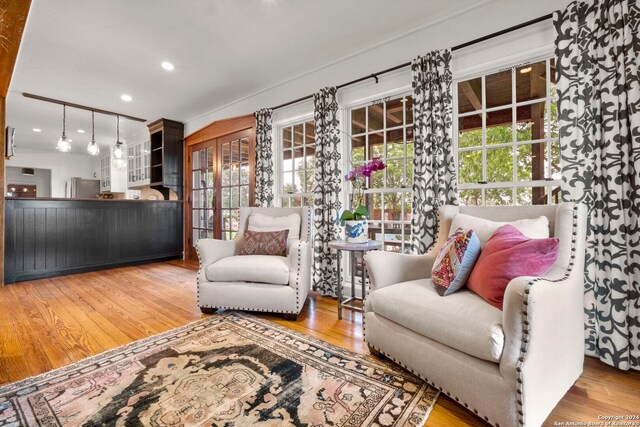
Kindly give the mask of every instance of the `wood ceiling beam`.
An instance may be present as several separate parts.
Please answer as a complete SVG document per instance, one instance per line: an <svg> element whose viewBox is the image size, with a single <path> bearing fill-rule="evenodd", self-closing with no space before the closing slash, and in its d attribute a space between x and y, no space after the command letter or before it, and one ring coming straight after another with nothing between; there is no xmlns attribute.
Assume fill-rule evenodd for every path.
<svg viewBox="0 0 640 427"><path fill-rule="evenodd" d="M30 6L32 0L0 0L0 96L6 97L15 65Z"/></svg>
<svg viewBox="0 0 640 427"><path fill-rule="evenodd" d="M481 90L476 83L472 85L472 81L465 81L460 83L459 88L464 96L467 98L475 110L482 110L482 104L478 96L478 94Z"/></svg>

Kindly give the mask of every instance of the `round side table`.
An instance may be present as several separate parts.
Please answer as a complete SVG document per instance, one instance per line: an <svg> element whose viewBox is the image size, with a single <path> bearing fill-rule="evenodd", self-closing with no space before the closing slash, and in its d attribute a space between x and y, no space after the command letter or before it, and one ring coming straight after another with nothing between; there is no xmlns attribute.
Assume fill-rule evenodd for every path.
<svg viewBox="0 0 640 427"><path fill-rule="evenodd" d="M338 314L338 318L342 320L342 309L346 309L363 313L363 309L355 305L356 301L364 302L366 281L364 263L364 254L368 251L381 249L382 243L377 241L371 240L365 243L351 243L341 240L336 240L329 243L329 247L337 251L337 259L338 263L337 280ZM341 256L342 252L349 252L351 259L351 296L343 300L343 290L341 270ZM362 285L361 292L361 297L357 297L355 293L355 259L354 252L361 252L363 261L361 276Z"/></svg>

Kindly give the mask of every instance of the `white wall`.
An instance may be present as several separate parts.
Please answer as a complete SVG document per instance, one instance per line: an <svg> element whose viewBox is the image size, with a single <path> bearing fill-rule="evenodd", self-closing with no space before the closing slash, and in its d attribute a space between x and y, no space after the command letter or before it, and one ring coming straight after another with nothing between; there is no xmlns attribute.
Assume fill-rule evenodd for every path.
<svg viewBox="0 0 640 427"><path fill-rule="evenodd" d="M11 185L36 185L36 197L51 197L51 170L47 169L34 169L34 175L32 176L22 174L22 168L12 167L6 167L6 180L5 180L7 187L5 190L6 193Z"/></svg>
<svg viewBox="0 0 640 427"><path fill-rule="evenodd" d="M409 61L415 57L435 49L451 47L530 20L542 16L567 5L570 0L493 0L480 2L476 9L457 14L438 21L429 22L429 18L425 16L425 24L419 29L381 43L367 50L356 52L352 55L298 77L213 110L206 114L188 121L185 127L185 136L217 120L252 113L261 108L274 106L315 92L322 87L335 85Z"/></svg>
<svg viewBox="0 0 640 427"><path fill-rule="evenodd" d="M51 170L51 197L65 197L65 183L72 177L79 177L89 179L93 179L91 160L90 156L69 153L47 152L17 146L15 156L6 161L6 166L10 167L47 169Z"/></svg>

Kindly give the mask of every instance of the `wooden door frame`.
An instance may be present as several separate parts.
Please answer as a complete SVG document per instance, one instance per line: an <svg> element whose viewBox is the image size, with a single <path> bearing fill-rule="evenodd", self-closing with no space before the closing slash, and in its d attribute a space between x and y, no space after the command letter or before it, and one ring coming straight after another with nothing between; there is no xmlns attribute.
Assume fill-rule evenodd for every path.
<svg viewBox="0 0 640 427"><path fill-rule="evenodd" d="M4 14L4 21L0 28L0 38L6 40L5 44L0 50L0 101L0 197L0 285L4 284L4 274L5 206L5 157L6 151L5 130L6 98L15 66L19 49L31 4L31 0L7 0L3 2Z"/></svg>
<svg viewBox="0 0 640 427"><path fill-rule="evenodd" d="M255 180L255 136L256 124L254 115L250 114L212 122L208 125L184 137L184 157L183 161L184 179L183 183L185 192L184 197L184 234L184 259L197 259L197 254L193 253L189 242L192 224L191 211L191 197L192 175L190 167L190 157L189 152L191 147L201 144L211 143L212 141L243 131L248 131L248 136L251 140L250 145L250 205L254 204ZM221 202L221 197L217 197L217 204Z"/></svg>

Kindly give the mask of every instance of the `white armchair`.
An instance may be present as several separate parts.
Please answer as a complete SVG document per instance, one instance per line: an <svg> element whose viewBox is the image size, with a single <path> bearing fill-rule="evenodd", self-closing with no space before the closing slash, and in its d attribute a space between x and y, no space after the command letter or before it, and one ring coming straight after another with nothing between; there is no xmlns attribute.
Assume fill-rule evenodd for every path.
<svg viewBox="0 0 640 427"><path fill-rule="evenodd" d="M209 239L200 239L195 246L201 263L197 275L197 296L198 304L202 312L209 314L218 309L227 309L282 313L289 319L295 319L302 309L307 297L310 286L311 264L311 245L310 236L312 224L312 213L310 208L240 208L239 230L234 240L229 241ZM253 213L276 217L294 214L300 215L300 239L288 242L288 252L286 257L255 255L239 255L243 244L245 231L248 226L249 216ZM252 281L234 280L233 274L219 267L223 265L231 265L244 270L244 278L249 274L255 277Z"/></svg>
<svg viewBox="0 0 640 427"><path fill-rule="evenodd" d="M437 242L428 254L419 256L380 252L369 252L364 260L372 283L365 304L365 339L372 353L390 358L414 372L441 391L494 426L540 426L582 372L584 357L583 277L586 227L586 210L584 206L566 203L561 205L516 207L469 207L445 206L439 209L439 226ZM545 216L549 219L550 235L559 239L559 255L554 267L544 278L519 277L512 280L506 290L502 312L465 288L444 298L439 295L430 280L431 270L438 251L447 238L452 220L458 212L495 221L509 222L521 219Z"/></svg>

